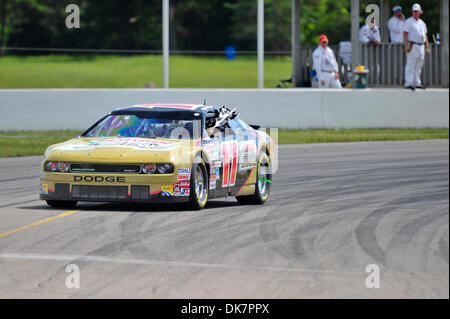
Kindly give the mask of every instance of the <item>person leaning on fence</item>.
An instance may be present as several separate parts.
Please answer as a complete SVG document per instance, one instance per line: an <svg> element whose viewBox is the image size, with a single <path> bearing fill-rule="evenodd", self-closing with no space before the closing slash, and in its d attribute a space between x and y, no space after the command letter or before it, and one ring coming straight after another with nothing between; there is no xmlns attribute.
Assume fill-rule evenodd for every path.
<svg viewBox="0 0 450 319"><path fill-rule="evenodd" d="M390 39L391 43L399 44L403 44L403 31L405 19L401 6L397 5L393 7L393 16L389 19L388 23L388 27L390 35Z"/></svg>
<svg viewBox="0 0 450 319"><path fill-rule="evenodd" d="M359 37L361 43L367 44L378 45L381 41L380 32L378 27L376 26L374 17L373 19L372 17L370 24L371 25L365 24L363 25L360 30Z"/></svg>
<svg viewBox="0 0 450 319"><path fill-rule="evenodd" d="M319 88L342 88L341 84L339 80L338 65L333 52L328 46L328 39L325 35L321 35L319 39L319 45L317 49L313 52L313 58L314 68L317 74L319 84Z"/></svg>
<svg viewBox="0 0 450 319"><path fill-rule="evenodd" d="M424 88L421 82L421 76L422 68L424 63L425 55L430 53L429 44L427 34L427 26L420 18L421 14L423 13L420 4L413 4L412 11L413 16L407 19L404 26L404 45L407 56L407 60L405 70L405 88L413 90L417 88L424 89Z"/></svg>

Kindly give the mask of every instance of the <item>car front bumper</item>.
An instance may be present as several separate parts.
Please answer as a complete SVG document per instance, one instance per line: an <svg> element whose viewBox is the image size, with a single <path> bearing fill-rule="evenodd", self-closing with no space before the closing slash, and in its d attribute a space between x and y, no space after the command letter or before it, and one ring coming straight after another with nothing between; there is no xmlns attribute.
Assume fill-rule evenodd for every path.
<svg viewBox="0 0 450 319"><path fill-rule="evenodd" d="M40 186L40 199L45 200L81 201L102 202L188 202L190 191L181 193L176 191L176 184L184 183L184 189L189 188L186 184L190 185L190 181L178 181L176 175L155 176L141 175L123 175L119 180L112 174L90 174L54 173L44 172L41 177Z"/></svg>

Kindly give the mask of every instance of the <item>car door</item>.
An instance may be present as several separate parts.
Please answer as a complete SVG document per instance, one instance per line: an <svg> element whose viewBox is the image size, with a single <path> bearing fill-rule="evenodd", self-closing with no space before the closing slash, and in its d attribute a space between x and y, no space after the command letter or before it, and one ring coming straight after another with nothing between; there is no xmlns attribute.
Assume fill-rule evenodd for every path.
<svg viewBox="0 0 450 319"><path fill-rule="evenodd" d="M209 183L209 194L210 198L234 196L248 180L252 170L256 167L257 155L257 136L251 128L242 121L238 119L234 119L229 121L223 126L217 129L213 138L204 139L202 143L204 150L207 150L209 155L210 178Z"/></svg>
<svg viewBox="0 0 450 319"><path fill-rule="evenodd" d="M219 197L225 197L232 193L235 187L237 178L237 173L238 147L235 133L228 124L224 124L223 126L215 129L214 136L213 138L207 138L203 140L203 149L208 151L209 157L210 177L209 184L209 194L210 198Z"/></svg>
<svg viewBox="0 0 450 319"><path fill-rule="evenodd" d="M232 191L232 195L235 195L248 180L252 171L255 169L257 161L257 141L258 135L244 122L241 119L237 118L228 122L228 124L233 131L238 156L236 160L237 161L236 172L236 179Z"/></svg>

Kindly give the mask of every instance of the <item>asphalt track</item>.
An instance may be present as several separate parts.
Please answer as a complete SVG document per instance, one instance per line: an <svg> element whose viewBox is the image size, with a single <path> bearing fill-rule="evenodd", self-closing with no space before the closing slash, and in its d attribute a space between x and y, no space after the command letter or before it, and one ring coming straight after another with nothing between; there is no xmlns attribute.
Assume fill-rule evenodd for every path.
<svg viewBox="0 0 450 319"><path fill-rule="evenodd" d="M0 159L0 298L449 298L449 140L385 142L281 146L279 150L279 171L274 177L270 200L265 206L239 206L233 198L211 201L203 211L185 211L177 206L152 206L96 203L83 203L72 212L50 208L37 199L40 157ZM66 288L66 266L74 263L80 268L80 288ZM366 288L366 266L376 264L380 271L380 288Z"/></svg>

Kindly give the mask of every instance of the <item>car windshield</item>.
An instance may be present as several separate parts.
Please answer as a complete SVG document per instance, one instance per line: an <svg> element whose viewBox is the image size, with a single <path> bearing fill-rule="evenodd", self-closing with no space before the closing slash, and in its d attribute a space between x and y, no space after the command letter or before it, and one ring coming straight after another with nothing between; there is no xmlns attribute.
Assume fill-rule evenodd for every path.
<svg viewBox="0 0 450 319"><path fill-rule="evenodd" d="M109 115L84 135L86 137L133 137L156 138L187 139L193 139L193 132L194 122L200 122L197 120L180 120L168 119L146 118L141 118L135 115Z"/></svg>

